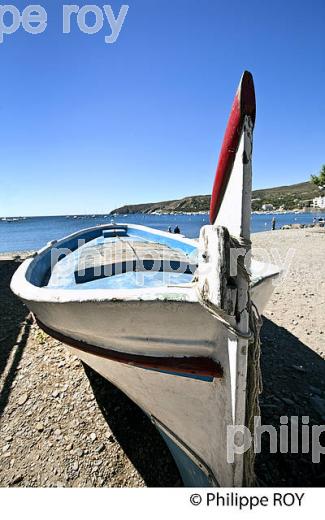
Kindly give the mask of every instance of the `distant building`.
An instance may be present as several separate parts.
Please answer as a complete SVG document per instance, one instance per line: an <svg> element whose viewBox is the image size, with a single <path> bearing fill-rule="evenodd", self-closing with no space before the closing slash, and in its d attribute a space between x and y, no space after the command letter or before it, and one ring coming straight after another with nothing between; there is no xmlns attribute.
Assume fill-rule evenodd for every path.
<svg viewBox="0 0 325 520"><path fill-rule="evenodd" d="M325 196L320 196L313 199L313 206L314 208L318 208L325 209Z"/></svg>
<svg viewBox="0 0 325 520"><path fill-rule="evenodd" d="M263 204L262 206L262 210L265 211L272 211L274 210L274 206L271 204Z"/></svg>

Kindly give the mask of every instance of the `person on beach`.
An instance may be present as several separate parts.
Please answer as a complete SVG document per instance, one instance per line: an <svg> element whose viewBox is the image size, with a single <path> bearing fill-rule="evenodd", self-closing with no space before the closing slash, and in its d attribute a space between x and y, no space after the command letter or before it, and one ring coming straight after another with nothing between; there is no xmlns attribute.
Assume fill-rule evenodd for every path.
<svg viewBox="0 0 325 520"><path fill-rule="evenodd" d="M272 230L275 230L276 222L276 220L274 216L272 219Z"/></svg>
<svg viewBox="0 0 325 520"><path fill-rule="evenodd" d="M170 225L168 228L168 232L171 233L172 233L172 229Z"/></svg>
<svg viewBox="0 0 325 520"><path fill-rule="evenodd" d="M180 234L180 229L177 224L174 229L174 233L176 234Z"/></svg>

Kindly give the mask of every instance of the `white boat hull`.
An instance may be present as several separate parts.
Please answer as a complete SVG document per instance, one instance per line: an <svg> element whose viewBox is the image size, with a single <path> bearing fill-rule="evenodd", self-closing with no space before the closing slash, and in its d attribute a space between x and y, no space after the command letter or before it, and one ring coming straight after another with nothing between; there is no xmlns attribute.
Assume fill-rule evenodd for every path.
<svg viewBox="0 0 325 520"><path fill-rule="evenodd" d="M123 391L151 417L172 451L181 451L182 457L176 457L176 462L182 465L182 477L186 485L208 485L231 486L235 485L233 465L227 462L227 426L235 422L232 398L234 379L228 347L232 335L216 317L201 305L193 288L182 288L182 293L169 291L169 300L164 293L163 299L126 301L103 301L99 299L47 302L42 298L24 301L32 311L43 328L53 336L69 344L71 351L87 364ZM261 280L253 293L258 305L264 304L273 283L270 276L264 280L268 287L267 293ZM214 361L216 372L211 376L211 365L204 364L206 359ZM113 360L116 354L126 355L124 359ZM95 346L102 350L94 353L88 350ZM184 371L183 359L189 361ZM163 365L161 359L162 355L168 362ZM18 277L26 275L18 272Z"/></svg>
<svg viewBox="0 0 325 520"><path fill-rule="evenodd" d="M212 225L202 227L199 242L141 226L117 224L90 228L48 245L35 258L25 261L12 278L12 289L33 312L40 326L54 337L66 343L79 358L122 390L148 414L166 441L180 470L185 485L200 486L238 486L251 484L253 480L251 457L245 465L243 453L237 452L229 459L228 427L248 425L247 395L256 397L256 392L251 392L247 382L258 381L258 321L252 300L261 313L273 288L272 282L278 273L278 269L250 261L250 232L252 136L255 118L255 97L252 76L245 72L235 97L220 156L212 198L210 217ZM144 281L139 286L134 279L140 273ZM165 275L171 276L171 282L166 281ZM176 265L184 270L176 273Z"/></svg>

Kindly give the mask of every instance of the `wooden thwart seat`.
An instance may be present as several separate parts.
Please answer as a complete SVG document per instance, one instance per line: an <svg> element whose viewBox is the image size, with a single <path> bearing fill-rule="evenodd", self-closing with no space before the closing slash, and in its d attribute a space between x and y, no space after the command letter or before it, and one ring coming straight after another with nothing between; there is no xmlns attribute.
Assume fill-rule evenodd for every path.
<svg viewBox="0 0 325 520"><path fill-rule="evenodd" d="M188 274L194 274L197 267L183 251L172 248L164 244L154 242L117 240L113 242L101 244L90 248L86 248L82 251L78 260L77 268L74 273L76 283L83 283L102 278L130 272L142 271L165 272L176 272Z"/></svg>

